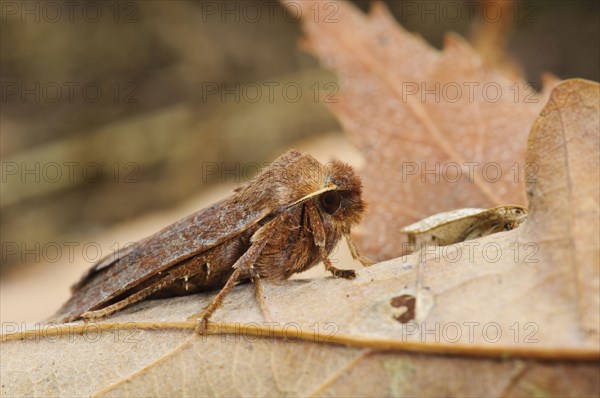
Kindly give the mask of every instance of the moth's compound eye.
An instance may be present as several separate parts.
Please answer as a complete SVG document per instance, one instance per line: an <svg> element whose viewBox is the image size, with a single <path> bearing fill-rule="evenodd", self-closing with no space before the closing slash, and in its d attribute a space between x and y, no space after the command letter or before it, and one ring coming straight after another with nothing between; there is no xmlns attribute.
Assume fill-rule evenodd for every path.
<svg viewBox="0 0 600 398"><path fill-rule="evenodd" d="M322 207L328 214L332 214L336 212L340 208L341 202L340 194L336 191L327 191L320 196L320 202Z"/></svg>

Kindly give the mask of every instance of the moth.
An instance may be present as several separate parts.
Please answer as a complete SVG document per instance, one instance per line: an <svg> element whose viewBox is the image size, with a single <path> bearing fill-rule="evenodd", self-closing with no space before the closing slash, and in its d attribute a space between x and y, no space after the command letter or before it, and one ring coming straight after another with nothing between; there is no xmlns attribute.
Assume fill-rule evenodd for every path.
<svg viewBox="0 0 600 398"><path fill-rule="evenodd" d="M236 189L232 195L175 223L119 252L99 260L72 288L72 296L52 318L59 322L69 322L81 318L88 320L105 317L144 299L176 296L212 290L221 289L199 317L199 325L204 325L236 283L251 280L255 283L257 298L261 297L261 280L284 280L296 273L304 271L322 261L326 269L336 277L351 279L356 276L355 271L335 268L328 257L340 239L345 237L353 257L366 266L372 263L360 254L350 237L351 229L360 223L367 205L361 198L362 184L352 167L339 161L322 164L311 156L292 149L263 169L252 179Z"/></svg>

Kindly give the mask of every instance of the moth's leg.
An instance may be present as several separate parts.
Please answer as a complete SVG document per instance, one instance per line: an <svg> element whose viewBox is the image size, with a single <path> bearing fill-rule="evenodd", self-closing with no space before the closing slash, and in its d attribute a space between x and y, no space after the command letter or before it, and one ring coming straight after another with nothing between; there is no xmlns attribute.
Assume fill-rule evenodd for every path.
<svg viewBox="0 0 600 398"><path fill-rule="evenodd" d="M374 261L373 261L368 258L361 255L358 249L352 240L349 232L345 232L344 235L352 256L354 259L360 261L362 265L366 267L370 266L374 264Z"/></svg>
<svg viewBox="0 0 600 398"><path fill-rule="evenodd" d="M326 270L332 273L335 277L339 277L347 279L354 279L356 276L356 272L353 270L343 269L339 269L333 266L330 259L327 256L323 249L321 252L322 260L325 266Z"/></svg>
<svg viewBox="0 0 600 398"><path fill-rule="evenodd" d="M198 324L195 331L199 334L203 334L205 332L207 323L210 317L222 303L225 297L233 288L238 280L241 273L240 268L236 268L226 283L223 287L211 302L204 310L201 314L201 316L198 320Z"/></svg>
<svg viewBox="0 0 600 398"><path fill-rule="evenodd" d="M268 307L266 301L266 297L264 293L263 286L259 274L255 271L254 267L251 267L250 272L252 281L255 287L255 296L262 314L267 322L272 322L272 318Z"/></svg>
<svg viewBox="0 0 600 398"><path fill-rule="evenodd" d="M118 302L101 309L93 311L88 311L82 314L82 318L86 321L103 318L138 302L143 300L152 294L164 288L173 283L179 278L183 277L183 272L169 272L164 278L153 284L137 292ZM178 268L185 271L185 267Z"/></svg>
<svg viewBox="0 0 600 398"><path fill-rule="evenodd" d="M199 315L190 317L191 318L198 318L198 324L196 329L197 333L202 334L206 329L207 322L210 317L221 305L225 296L230 292L239 278L241 273L240 268L237 268L229 278L225 285L211 302ZM251 276L251 279L255 287L255 295L262 313L267 321L271 321L270 313L266 304L261 282L258 274L252 266L251 266L249 271Z"/></svg>
<svg viewBox="0 0 600 398"><path fill-rule="evenodd" d="M319 249L321 257L327 271L331 272L336 277L341 277L347 279L352 279L356 277L356 274L354 270L339 269L333 266L326 252L326 235L324 226L320 215L313 202L306 202L306 209L315 243Z"/></svg>
<svg viewBox="0 0 600 398"><path fill-rule="evenodd" d="M256 273L253 268L253 264L255 263L266 244L280 224L280 218L275 218L255 232L251 239L252 243L250 247L233 265L234 271L222 289L201 314L195 331L199 334L205 333L207 322L210 317L221 305L225 297L233 288L243 272L251 276ZM258 288L257 295L262 292L262 288Z"/></svg>

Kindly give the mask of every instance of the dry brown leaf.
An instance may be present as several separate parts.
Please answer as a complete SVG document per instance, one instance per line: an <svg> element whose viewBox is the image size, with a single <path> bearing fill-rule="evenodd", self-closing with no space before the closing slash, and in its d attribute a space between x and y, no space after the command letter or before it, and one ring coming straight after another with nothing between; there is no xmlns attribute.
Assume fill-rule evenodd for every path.
<svg viewBox="0 0 600 398"><path fill-rule="evenodd" d="M490 209L477 209L469 208L436 214L403 228L399 231L407 234L410 247L409 253L416 251L427 245L443 246L475 239L495 233L510 230L519 226L526 219L527 210L520 206L501 206Z"/></svg>
<svg viewBox="0 0 600 398"><path fill-rule="evenodd" d="M533 219L527 223L524 233L534 241L540 242L540 253L545 261L554 265L553 271L558 277L562 271L566 277L560 281L553 278L552 283L562 283L564 289L571 289L577 299L579 324L591 343L599 344L600 310L600 216L599 212L600 190L600 124L599 117L600 107L599 84L581 80L569 80L555 89L548 103L535 122L528 140L528 152L527 161L540 166L538 177L527 186L530 210ZM541 251L545 245L547 251Z"/></svg>
<svg viewBox="0 0 600 398"><path fill-rule="evenodd" d="M528 182L530 213L526 223L513 230L446 247L435 247L362 270L355 281L333 279L299 280L265 286L268 303L279 330L294 338L298 327L304 331L304 342L252 336L252 322L272 331L276 326L265 324L254 301L251 285L237 286L212 321L239 323L241 335L193 336L193 322L180 322L206 305L213 295L199 295L140 303L102 323L109 326L117 322L132 329L60 336L43 335L37 339L3 341L1 360L2 396L27 395L173 396L177 395L312 396L372 395L379 396L597 396L599 392L598 294L599 227L600 89L596 83L572 79L559 85L534 125L529 141L528 159L539 166L538 180ZM412 296L416 307L400 323L398 303ZM321 338L349 344L345 347L310 340L318 324ZM500 257L492 260L483 247L497 247ZM446 355L423 355L428 351L446 352ZM140 328L152 321L155 331Z"/></svg>
<svg viewBox="0 0 600 398"><path fill-rule="evenodd" d="M362 230L361 246L366 254L378 260L393 258L403 254L402 247L407 238L399 232L400 228L437 213L468 207L487 208L510 204L525 205L524 173L536 173L524 164L526 139L530 126L546 101L523 82L510 80L482 61L466 42L456 35L448 35L442 52L431 47L420 38L404 30L393 18L382 3L375 3L367 16L347 2L320 2L319 18L314 18L316 2L291 2L294 9L301 8L306 36L305 47L321 59L325 67L333 70L339 77L340 91L336 96L339 102L328 104L363 154L367 165L362 173L365 189L365 199L370 205ZM327 19L333 4L336 5L335 20Z"/></svg>

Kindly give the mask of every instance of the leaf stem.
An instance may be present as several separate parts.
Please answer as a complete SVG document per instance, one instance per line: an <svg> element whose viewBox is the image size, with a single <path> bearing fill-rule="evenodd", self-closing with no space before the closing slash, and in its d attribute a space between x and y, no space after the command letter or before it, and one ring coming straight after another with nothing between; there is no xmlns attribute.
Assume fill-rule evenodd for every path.
<svg viewBox="0 0 600 398"><path fill-rule="evenodd" d="M359 348L368 348L380 351L401 352L456 356L498 358L504 359L513 358L521 358L545 360L600 361L600 351L583 347L540 347L472 344L456 343L437 343L417 341L405 341L394 339L378 338L340 333L332 334L321 334L313 330L273 326L263 327L255 323L246 324L229 322L217 323L208 322L206 331L207 335L239 335L340 345ZM77 324L47 325L42 329L32 329L9 333L1 334L0 339L2 343L19 340L36 340L55 336L94 333L115 330L195 330L197 322L193 321L182 321L178 322L128 322L124 323L112 322Z"/></svg>

